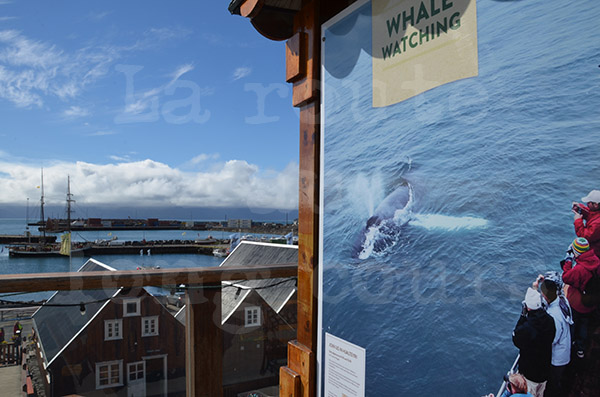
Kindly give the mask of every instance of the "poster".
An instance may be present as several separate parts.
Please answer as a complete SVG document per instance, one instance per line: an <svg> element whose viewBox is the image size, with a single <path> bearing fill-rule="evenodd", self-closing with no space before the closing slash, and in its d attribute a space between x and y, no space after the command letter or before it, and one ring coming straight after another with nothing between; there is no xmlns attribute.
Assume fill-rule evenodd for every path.
<svg viewBox="0 0 600 397"><path fill-rule="evenodd" d="M324 395L328 397L365 397L365 350L362 348L327 333L325 337L325 361L324 378L325 390Z"/></svg>
<svg viewBox="0 0 600 397"><path fill-rule="evenodd" d="M397 103L440 85L464 78L476 76L478 71L476 4L475 0L410 0L404 1L382 0L372 0L373 107L381 107Z"/></svg>
<svg viewBox="0 0 600 397"><path fill-rule="evenodd" d="M320 326L319 368L323 371L326 332L366 349L366 396L418 395L475 396L496 393L518 352L510 340L527 288L539 273L557 269L574 235L571 201L578 201L593 189L600 189L600 162L595 144L600 138L600 102L598 57L600 50L600 6L590 2L568 3L557 1L477 1L477 74L434 87L385 108L373 106L374 81L373 3L361 0L323 26L321 181ZM418 83L399 74L399 83ZM319 393L324 391L322 371ZM447 65L442 59L436 67L443 68Z"/></svg>

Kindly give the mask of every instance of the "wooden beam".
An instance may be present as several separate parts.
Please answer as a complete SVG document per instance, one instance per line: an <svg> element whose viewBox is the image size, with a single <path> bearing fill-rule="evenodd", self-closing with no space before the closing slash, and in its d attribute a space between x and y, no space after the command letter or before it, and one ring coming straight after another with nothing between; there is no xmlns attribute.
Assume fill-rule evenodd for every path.
<svg viewBox="0 0 600 397"><path fill-rule="evenodd" d="M320 83L320 71L321 65L320 61L321 37L319 14L320 1L312 0L314 1L307 1L299 12L294 16L294 32L302 32L306 33L307 40L303 42L304 48L300 51L305 51L306 55L306 60L305 64L306 76L300 80L294 82L292 104L297 107L302 107L310 102L319 101Z"/></svg>
<svg viewBox="0 0 600 397"><path fill-rule="evenodd" d="M221 326L221 284L208 284L211 288L186 290L186 396L191 397L223 397L223 332Z"/></svg>
<svg viewBox="0 0 600 397"><path fill-rule="evenodd" d="M299 396L301 392L301 377L297 372L293 371L287 367L280 367L280 378L279 397L290 397Z"/></svg>
<svg viewBox="0 0 600 397"><path fill-rule="evenodd" d="M316 360L318 325L317 321L318 307L318 264L319 242L320 136L320 95L321 37L319 13L320 1L305 1L303 7L294 19L294 31L305 35L300 52L304 51L306 55L301 67L306 72L303 77L294 81L293 92L293 105L300 108L300 159L299 204L298 299L298 319L297 340L288 343L288 363L286 372L299 374L300 387L297 388L298 376L285 376L280 378L280 389L287 392L286 397L312 397L316 395Z"/></svg>
<svg viewBox="0 0 600 397"><path fill-rule="evenodd" d="M298 328L297 335L298 341L314 352L317 348L318 275L319 229L319 153L320 141L319 104L313 102L301 108L300 113L300 168L299 221L298 306Z"/></svg>
<svg viewBox="0 0 600 397"><path fill-rule="evenodd" d="M292 341L288 343L288 368L294 373L299 374L299 394L295 394L294 397L305 396L312 396L316 395L316 371L315 358L316 354L310 349L297 341Z"/></svg>
<svg viewBox="0 0 600 397"><path fill-rule="evenodd" d="M29 292L67 290L87 290L112 288L175 285L183 284L190 285L202 285L234 280L257 280L297 276L297 264L287 264L268 265L258 266L238 266L174 269L137 270L127 271L104 271L65 273L44 273L0 275L0 293L17 292Z"/></svg>
<svg viewBox="0 0 600 397"><path fill-rule="evenodd" d="M303 78L306 76L306 45L307 35L302 32L298 32L286 42L286 82L293 82Z"/></svg>

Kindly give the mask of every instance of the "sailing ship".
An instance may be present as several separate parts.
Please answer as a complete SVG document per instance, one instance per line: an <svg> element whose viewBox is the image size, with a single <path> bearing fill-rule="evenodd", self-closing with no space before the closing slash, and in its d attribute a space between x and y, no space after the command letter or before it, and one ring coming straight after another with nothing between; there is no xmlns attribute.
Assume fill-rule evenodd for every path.
<svg viewBox="0 0 600 397"><path fill-rule="evenodd" d="M40 220L39 224L42 235L38 244L28 244L14 245L9 247L9 257L37 257L42 256L46 257L57 256L83 256L85 252L91 244L81 243L72 244L70 230L62 236L60 243L51 243L47 241L46 230L46 223L44 213L44 196L43 173L42 168L41 179ZM71 204L76 201L72 199L72 195L70 191L70 178L68 175L67 192L67 229L71 223Z"/></svg>

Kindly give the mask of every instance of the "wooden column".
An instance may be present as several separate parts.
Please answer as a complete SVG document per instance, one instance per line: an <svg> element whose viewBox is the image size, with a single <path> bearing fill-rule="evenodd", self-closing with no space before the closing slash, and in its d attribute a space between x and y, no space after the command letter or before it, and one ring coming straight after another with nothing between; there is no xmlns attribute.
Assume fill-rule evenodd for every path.
<svg viewBox="0 0 600 397"><path fill-rule="evenodd" d="M186 309L186 396L191 397L223 397L222 381L223 377L223 337L221 325L221 282L217 284L208 284L202 289L189 289L186 293L187 304Z"/></svg>
<svg viewBox="0 0 600 397"><path fill-rule="evenodd" d="M321 45L320 38L319 1L307 1L296 15L294 21L294 29L296 33L288 43L287 60L287 80L293 83L293 105L300 108L300 155L299 194L298 309L298 319L297 340L288 343L288 366L280 369L280 397L311 397L316 395L316 371L318 295L319 212L320 136L320 57Z"/></svg>

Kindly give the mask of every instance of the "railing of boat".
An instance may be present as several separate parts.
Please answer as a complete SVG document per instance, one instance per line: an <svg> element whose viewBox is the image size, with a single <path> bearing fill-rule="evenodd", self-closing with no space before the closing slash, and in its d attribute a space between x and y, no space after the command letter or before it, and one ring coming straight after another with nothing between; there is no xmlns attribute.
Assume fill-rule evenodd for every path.
<svg viewBox="0 0 600 397"><path fill-rule="evenodd" d="M512 365L510 369L507 373L507 375L509 375L517 372L518 364L520 356L520 354L518 354ZM496 393L496 397L500 397L504 392L506 388L506 381L503 381L501 386L497 394Z"/></svg>

